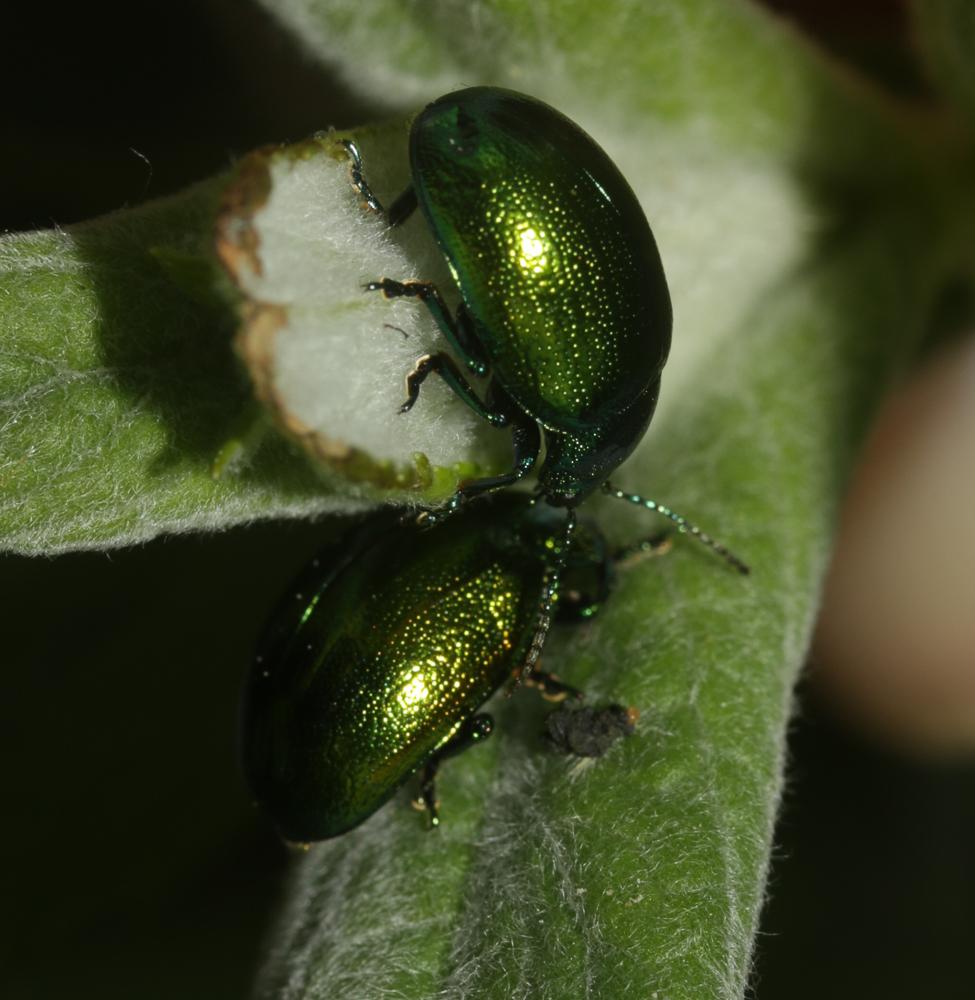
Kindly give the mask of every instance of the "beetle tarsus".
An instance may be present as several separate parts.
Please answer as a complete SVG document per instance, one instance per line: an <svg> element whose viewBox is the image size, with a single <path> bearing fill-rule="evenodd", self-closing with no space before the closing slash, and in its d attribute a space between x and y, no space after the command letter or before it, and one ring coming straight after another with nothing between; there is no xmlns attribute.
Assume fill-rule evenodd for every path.
<svg viewBox="0 0 975 1000"><path fill-rule="evenodd" d="M416 522L420 527L431 527L440 523L461 509L466 499L462 492L458 491L441 508L421 512L418 516Z"/></svg>
<svg viewBox="0 0 975 1000"><path fill-rule="evenodd" d="M582 701L585 697L584 693L580 690L563 682L556 674L536 669L524 677L522 683L527 687L537 688L545 700L558 703L568 700L573 701Z"/></svg>
<svg viewBox="0 0 975 1000"><path fill-rule="evenodd" d="M446 312L446 307L435 285L429 282L411 281L403 282L387 278L382 278L376 281L372 281L362 286L368 291L382 291L385 298L408 297L416 297L424 301L433 300Z"/></svg>
<svg viewBox="0 0 975 1000"><path fill-rule="evenodd" d="M428 829L434 829L440 825L439 811L440 807L440 800L435 797L435 783L432 775L429 779L425 776L421 781L421 786L418 796L410 802L412 807L418 811L426 814Z"/></svg>
<svg viewBox="0 0 975 1000"><path fill-rule="evenodd" d="M427 354L417 359L412 370L407 375L405 381L407 400L398 408L401 414L405 413L412 409L418 398L420 387L432 370L442 374L439 368L438 356Z"/></svg>
<svg viewBox="0 0 975 1000"><path fill-rule="evenodd" d="M412 184L397 197L388 211L384 207L364 178L361 155L355 142L350 139L343 139L338 142L345 150L350 162L349 167L350 177L354 188L367 208L377 214L384 217L390 227L399 226L411 216L418 205L416 193Z"/></svg>
<svg viewBox="0 0 975 1000"><path fill-rule="evenodd" d="M422 770L418 797L414 801L414 806L428 814L428 825L432 829L440 825L439 808L435 784L440 765L446 758L457 755L477 743L481 742L492 734L494 726L492 717L486 713L479 713L468 719L460 728L454 736L429 758Z"/></svg>
<svg viewBox="0 0 975 1000"><path fill-rule="evenodd" d="M361 156L355 142L349 139L343 139L338 142L345 149L350 161L349 170L352 184L364 203L369 209L377 214L388 217L386 212L381 203L372 191L363 177Z"/></svg>

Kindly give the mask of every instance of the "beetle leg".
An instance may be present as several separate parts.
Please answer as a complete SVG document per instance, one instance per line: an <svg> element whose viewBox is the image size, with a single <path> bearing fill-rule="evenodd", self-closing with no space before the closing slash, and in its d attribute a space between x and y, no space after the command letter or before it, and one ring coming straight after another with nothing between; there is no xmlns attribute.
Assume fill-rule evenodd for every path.
<svg viewBox="0 0 975 1000"><path fill-rule="evenodd" d="M672 549L673 543L672 536L669 531L662 531L648 537L618 548L612 553L612 560L618 566L629 566L641 561L646 558L654 558L666 554Z"/></svg>
<svg viewBox="0 0 975 1000"><path fill-rule="evenodd" d="M512 429L512 438L514 449L514 468L507 473L497 476L462 482L451 498L441 507L432 511L423 511L417 522L429 527L444 520L452 514L457 512L466 501L481 494L494 491L513 484L528 474L535 464L540 447L540 433L537 423L527 418L516 421ZM505 414L504 420L512 419Z"/></svg>
<svg viewBox="0 0 975 1000"><path fill-rule="evenodd" d="M461 357L465 365L475 375L482 378L487 372L487 365L481 356L474 325L469 313L463 304L458 308L456 317L452 316L437 287L431 282L409 281L402 282L387 278L367 283L363 288L367 291L382 291L386 298L405 297L419 298L425 304L440 330Z"/></svg>
<svg viewBox="0 0 975 1000"><path fill-rule="evenodd" d="M508 472L497 476L474 480L462 483L458 491L465 499L496 490L513 484L526 476L534 466L540 449L541 439L538 424L530 418L514 421L511 429L514 458L513 468Z"/></svg>
<svg viewBox="0 0 975 1000"><path fill-rule="evenodd" d="M349 168L351 180L354 187L367 207L374 212L381 215L386 215L385 209L369 187L362 174L362 162L358 148L352 140L344 139L338 142L345 149L350 161Z"/></svg>
<svg viewBox="0 0 975 1000"><path fill-rule="evenodd" d="M507 692L510 696L522 680L526 681L533 675L554 617L554 611L558 596L561 575L571 545L571 541L576 525L576 516L574 510L569 507L562 537L552 550L552 558L547 567L543 579L536 627L529 650L521 667L517 672Z"/></svg>
<svg viewBox="0 0 975 1000"><path fill-rule="evenodd" d="M387 219L390 227L396 227L408 220L416 209L418 204L415 189L411 183L394 201L387 214Z"/></svg>
<svg viewBox="0 0 975 1000"><path fill-rule="evenodd" d="M404 413L410 410L418 398L420 387L432 371L438 374L449 387L472 409L481 417L496 427L503 427L508 423L509 417L501 411L489 409L474 391L451 358L445 353L439 352L421 356L406 378L407 399L400 407L399 412Z"/></svg>
<svg viewBox="0 0 975 1000"><path fill-rule="evenodd" d="M432 755L425 765L421 774L419 794L413 805L428 813L430 828L439 826L439 803L436 797L435 780L441 764L445 759L460 753L491 735L494 725L492 717L486 713L479 713L468 719L451 739Z"/></svg>
<svg viewBox="0 0 975 1000"><path fill-rule="evenodd" d="M488 373L488 365L483 353L482 347L476 333L476 326L472 316L465 304L461 302L456 311L454 329L451 341L463 359L468 368L475 376L482 377Z"/></svg>
<svg viewBox="0 0 975 1000"><path fill-rule="evenodd" d="M357 146L351 139L340 140L340 145L345 149L350 161L350 174L353 186L369 209L377 214L385 216L390 227L398 226L406 221L417 207L417 200L415 190L411 184L394 202L391 208L387 211L364 179L361 156Z"/></svg>
<svg viewBox="0 0 975 1000"><path fill-rule="evenodd" d="M541 671L536 668L528 675L524 679L525 686L537 688L542 696L548 701L561 702L567 699L581 701L585 697L582 691L561 681L556 674L545 671Z"/></svg>
<svg viewBox="0 0 975 1000"><path fill-rule="evenodd" d="M541 437L538 424L519 410L497 381L493 379L488 386L487 406L490 411L504 418L502 424L499 420L494 426L511 425L514 464L510 471L501 475L463 482L450 502L455 510L464 500L512 485L527 475L535 465L541 445Z"/></svg>

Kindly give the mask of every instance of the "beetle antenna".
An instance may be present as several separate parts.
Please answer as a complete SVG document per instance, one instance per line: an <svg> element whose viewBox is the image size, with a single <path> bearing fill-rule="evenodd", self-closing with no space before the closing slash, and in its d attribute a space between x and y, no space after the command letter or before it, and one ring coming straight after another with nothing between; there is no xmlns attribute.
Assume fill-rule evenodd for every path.
<svg viewBox="0 0 975 1000"><path fill-rule="evenodd" d="M508 692L509 696L524 681L530 679L540 656L554 617L554 607L558 597L561 573L564 568L576 524L576 514L572 508L567 510L567 517L563 533L559 543L554 548L553 560L548 564L543 578L538 618L534 636L522 667L517 672Z"/></svg>
<svg viewBox="0 0 975 1000"><path fill-rule="evenodd" d="M635 494L628 494L606 482L602 488L604 493L614 497L659 513L676 525L679 532L691 535L722 557L741 574L747 575L751 572L749 566L722 544L703 531L680 514L652 499Z"/></svg>

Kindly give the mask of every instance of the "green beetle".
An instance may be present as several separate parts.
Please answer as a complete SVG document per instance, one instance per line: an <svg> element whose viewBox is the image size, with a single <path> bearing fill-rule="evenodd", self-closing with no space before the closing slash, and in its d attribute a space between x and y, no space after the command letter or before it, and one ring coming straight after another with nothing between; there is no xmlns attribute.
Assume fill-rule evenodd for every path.
<svg viewBox="0 0 975 1000"><path fill-rule="evenodd" d="M312 562L293 586L272 620L245 685L242 714L243 769L252 791L287 841L310 842L343 834L370 816L415 772L422 771L419 800L437 825L434 779L440 760L489 735L491 717L477 711L500 686L521 675L551 698L579 697L579 692L534 667L549 622L539 623L539 595L549 589L553 564L565 567L561 609L588 618L608 591L611 560L599 530L583 521L567 561L564 525L554 511L513 493L476 506L429 530L400 525L383 515L367 521L359 535L335 552ZM563 734L564 719L551 733L564 748L578 752L579 734ZM615 708L610 733L626 731L626 714Z"/></svg>
<svg viewBox="0 0 975 1000"><path fill-rule="evenodd" d="M673 510L650 499L616 489L606 479L639 443L653 415L671 339L672 314L668 289L656 243L635 194L605 152L574 123L542 101L495 87L475 87L446 95L426 107L413 121L408 142L412 182L387 213L364 179L361 157L354 143L345 139L353 183L367 205L394 226L404 223L418 206L445 258L462 300L453 316L433 283L382 279L364 285L389 297L409 296L421 299L472 376L491 376L484 400L478 395L451 356L442 352L422 356L407 377L407 397L400 412L411 409L428 374L437 373L474 411L495 426L512 429L514 467L502 475L462 483L443 509L423 515L431 523L456 511L466 499L513 484L534 469L544 434L545 458L538 471L537 492L552 506L569 508L568 533L575 521L570 510L597 489L659 513L718 552L743 573L745 564Z"/></svg>

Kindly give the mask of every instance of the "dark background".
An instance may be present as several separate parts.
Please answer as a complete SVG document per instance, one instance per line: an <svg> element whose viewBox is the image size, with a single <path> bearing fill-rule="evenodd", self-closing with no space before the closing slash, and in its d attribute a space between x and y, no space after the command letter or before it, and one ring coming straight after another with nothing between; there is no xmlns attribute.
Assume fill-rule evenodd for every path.
<svg viewBox="0 0 975 1000"><path fill-rule="evenodd" d="M55 560L0 558L0 584L10 656L0 675L0 782L4 803L0 847L0 994L9 998L236 998L246 995L286 869L286 854L250 807L235 765L235 715L240 679L267 608L328 529L320 524L284 524L201 537L170 539L111 554L76 554ZM233 0L174 0L137 9L109 4L6 13L4 48L8 99L0 142L0 230L64 225L174 191L225 168L250 147L368 120L375 113L314 65L259 11ZM975 767L911 763L843 729L807 684L790 740L792 765L754 979L758 999L970 997L968 954L975 923ZM771 4L796 16L833 51L904 95L929 100L910 55L901 8L893 2L783 2Z"/></svg>

